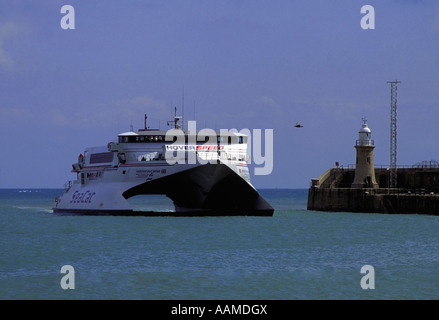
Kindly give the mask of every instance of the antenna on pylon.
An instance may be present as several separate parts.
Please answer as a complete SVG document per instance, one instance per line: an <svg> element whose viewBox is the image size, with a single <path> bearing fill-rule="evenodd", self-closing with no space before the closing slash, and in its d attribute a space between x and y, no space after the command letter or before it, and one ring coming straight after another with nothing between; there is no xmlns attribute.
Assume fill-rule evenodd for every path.
<svg viewBox="0 0 439 320"><path fill-rule="evenodd" d="M389 187L392 188L397 188L397 85L400 81L395 80L386 82L391 84L391 93L390 98L391 96L390 113L390 163L389 172L390 176Z"/></svg>

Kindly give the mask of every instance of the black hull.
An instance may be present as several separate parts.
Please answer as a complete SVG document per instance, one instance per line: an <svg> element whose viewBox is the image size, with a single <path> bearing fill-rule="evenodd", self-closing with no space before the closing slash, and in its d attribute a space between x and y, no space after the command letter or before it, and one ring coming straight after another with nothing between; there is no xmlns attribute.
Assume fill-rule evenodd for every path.
<svg viewBox="0 0 439 320"><path fill-rule="evenodd" d="M173 201L176 209L175 215L186 216L234 216L238 215L265 216L273 216L274 210L259 194L254 188L227 166L223 164L207 164L171 175L139 185L124 192L123 195L127 199L136 195L149 194L164 194Z"/></svg>

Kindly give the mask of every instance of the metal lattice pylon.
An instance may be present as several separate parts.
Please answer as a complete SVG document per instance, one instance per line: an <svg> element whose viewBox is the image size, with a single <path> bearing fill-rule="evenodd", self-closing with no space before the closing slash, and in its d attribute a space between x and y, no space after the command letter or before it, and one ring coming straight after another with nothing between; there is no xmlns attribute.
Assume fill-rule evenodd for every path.
<svg viewBox="0 0 439 320"><path fill-rule="evenodd" d="M397 85L401 81L389 81L386 83L390 83L391 87L391 94L390 117L390 162L389 175L390 173L389 182L389 188L397 188Z"/></svg>

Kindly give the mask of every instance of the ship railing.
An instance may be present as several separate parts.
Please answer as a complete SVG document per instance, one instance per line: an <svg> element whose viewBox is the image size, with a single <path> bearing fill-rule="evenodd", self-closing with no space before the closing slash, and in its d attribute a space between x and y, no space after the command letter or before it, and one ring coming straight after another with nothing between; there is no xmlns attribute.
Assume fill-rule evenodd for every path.
<svg viewBox="0 0 439 320"><path fill-rule="evenodd" d="M209 161L214 160L219 160L222 158L221 155L216 152L197 152L197 156L202 160Z"/></svg>
<svg viewBox="0 0 439 320"><path fill-rule="evenodd" d="M71 187L72 187L73 183L74 182L70 180L68 181L64 184L64 187L66 193Z"/></svg>

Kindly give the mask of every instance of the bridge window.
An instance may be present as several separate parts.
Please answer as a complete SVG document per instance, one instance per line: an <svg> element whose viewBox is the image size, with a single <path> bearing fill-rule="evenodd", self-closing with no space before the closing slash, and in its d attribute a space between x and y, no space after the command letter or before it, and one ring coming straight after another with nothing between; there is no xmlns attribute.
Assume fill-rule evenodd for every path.
<svg viewBox="0 0 439 320"><path fill-rule="evenodd" d="M135 136L119 136L119 142L122 143L131 143L135 142L136 143L155 142L161 142L165 141L165 137L161 135L151 135L145 136L141 135L137 135Z"/></svg>
<svg viewBox="0 0 439 320"><path fill-rule="evenodd" d="M90 164L105 163L112 162L113 160L113 156L114 156L113 152L104 152L100 153L95 153L90 155Z"/></svg>

